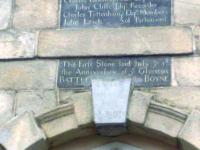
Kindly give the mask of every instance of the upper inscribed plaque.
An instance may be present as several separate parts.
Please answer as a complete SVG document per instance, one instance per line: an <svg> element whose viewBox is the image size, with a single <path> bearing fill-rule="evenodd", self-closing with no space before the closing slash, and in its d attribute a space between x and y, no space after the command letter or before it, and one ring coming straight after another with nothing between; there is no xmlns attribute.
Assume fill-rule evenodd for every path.
<svg viewBox="0 0 200 150"><path fill-rule="evenodd" d="M87 27L120 27L143 26L163 26L171 24L171 0L62 0L61 5L60 24L61 28L74 27L72 28Z"/></svg>

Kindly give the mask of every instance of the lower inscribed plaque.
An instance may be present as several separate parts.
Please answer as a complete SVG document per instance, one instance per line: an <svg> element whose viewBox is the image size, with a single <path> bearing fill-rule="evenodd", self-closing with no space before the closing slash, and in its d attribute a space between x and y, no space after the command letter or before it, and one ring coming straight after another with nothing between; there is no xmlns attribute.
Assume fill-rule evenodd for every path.
<svg viewBox="0 0 200 150"><path fill-rule="evenodd" d="M89 88L91 85L91 79L95 78L104 77L128 77L132 78L132 81L135 87L152 87L165 86L169 86L171 82L171 61L170 57L129 57L111 58L107 57L105 58L71 58L60 60L58 74L57 84L58 88L78 89L85 88Z"/></svg>

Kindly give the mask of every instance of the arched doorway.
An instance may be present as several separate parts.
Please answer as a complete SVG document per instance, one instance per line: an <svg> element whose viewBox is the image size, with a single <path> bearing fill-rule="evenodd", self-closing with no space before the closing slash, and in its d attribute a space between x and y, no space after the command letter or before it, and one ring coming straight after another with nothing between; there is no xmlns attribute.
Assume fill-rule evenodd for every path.
<svg viewBox="0 0 200 150"><path fill-rule="evenodd" d="M173 146L158 140L147 137L142 136L138 135L129 134L125 134L117 137L104 137L96 135L82 138L76 139L56 147L49 149L52 150L180 150L174 146Z"/></svg>

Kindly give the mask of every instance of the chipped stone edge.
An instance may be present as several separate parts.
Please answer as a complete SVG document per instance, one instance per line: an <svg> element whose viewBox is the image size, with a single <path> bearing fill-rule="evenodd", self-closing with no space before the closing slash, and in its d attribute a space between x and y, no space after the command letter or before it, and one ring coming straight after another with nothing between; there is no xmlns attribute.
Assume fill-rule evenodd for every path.
<svg viewBox="0 0 200 150"><path fill-rule="evenodd" d="M164 105L163 105L159 103L155 103L151 101L151 102L148 108L147 109L146 116L147 116L149 112L153 112L169 118L171 119L175 119L175 120L183 123L183 125L180 130L176 137L171 137L172 139L176 138L178 142L175 144L181 144L181 150L185 150L184 148L184 144L180 143L183 142L184 142L184 140L181 141L180 135L182 130L187 127L187 117L188 119L190 118L191 119L190 115L187 114L174 108ZM65 104L67 105L58 106L50 111L47 112L38 116L32 118L37 122L36 124L39 129L44 130L41 128L41 124L43 123L47 123L60 118L65 117L69 115L75 114L73 104ZM131 127L136 128L134 127L138 128L138 127L147 132L154 130L155 129L152 129L145 127L145 121L143 124L137 125L129 120L129 121L128 125L130 130ZM195 147L197 146L193 144L188 141L185 141L188 144L193 148L189 150L193 150L200 149L200 147ZM76 129L73 129L78 132L79 132L82 130L84 130L84 128L83 128L78 125ZM160 135L166 135L166 133L164 133L161 131L160 130ZM73 133L69 130L66 134L71 134ZM91 129L95 128L92 126L91 126L86 128ZM85 136L88 136L88 134L84 132ZM93 124L93 120L89 123ZM12 122L12 118L11 120L8 122ZM43 130L43 132L45 136L45 132ZM133 133L135 132L129 131L127 131ZM49 140L47 137L45 140ZM6 123L4 127L6 128ZM35 144L31 145L29 146L35 146L33 145ZM127 119L128 121L128 117L127 115ZM159 132L159 129L158 131L155 132ZM14 139L11 140L15 141ZM168 124L168 122L165 123ZM68 140L64 141L67 142L67 141Z"/></svg>

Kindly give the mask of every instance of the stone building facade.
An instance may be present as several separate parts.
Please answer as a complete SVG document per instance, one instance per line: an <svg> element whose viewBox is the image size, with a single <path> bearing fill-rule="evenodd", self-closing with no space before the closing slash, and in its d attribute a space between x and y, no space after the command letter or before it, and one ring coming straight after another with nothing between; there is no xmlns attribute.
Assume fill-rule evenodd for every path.
<svg viewBox="0 0 200 150"><path fill-rule="evenodd" d="M200 34L200 0L171 0L171 21L170 25L164 26L109 28L111 27L93 28L60 28L61 0L0 0L0 117L0 149L13 150L43 150L47 149L58 150L64 149L71 150L100 150L108 144L112 150L112 142L116 142L120 146L134 149L155 150L196 150L200 149ZM90 88L78 90L59 88L57 83L59 66L59 60L79 57L116 56L128 56L142 56L169 57L171 66L170 71L170 82L168 86L161 86L148 88L144 87L135 87L132 89L127 110L127 133L115 137L106 137L98 135L94 124L94 113L92 93Z"/></svg>

